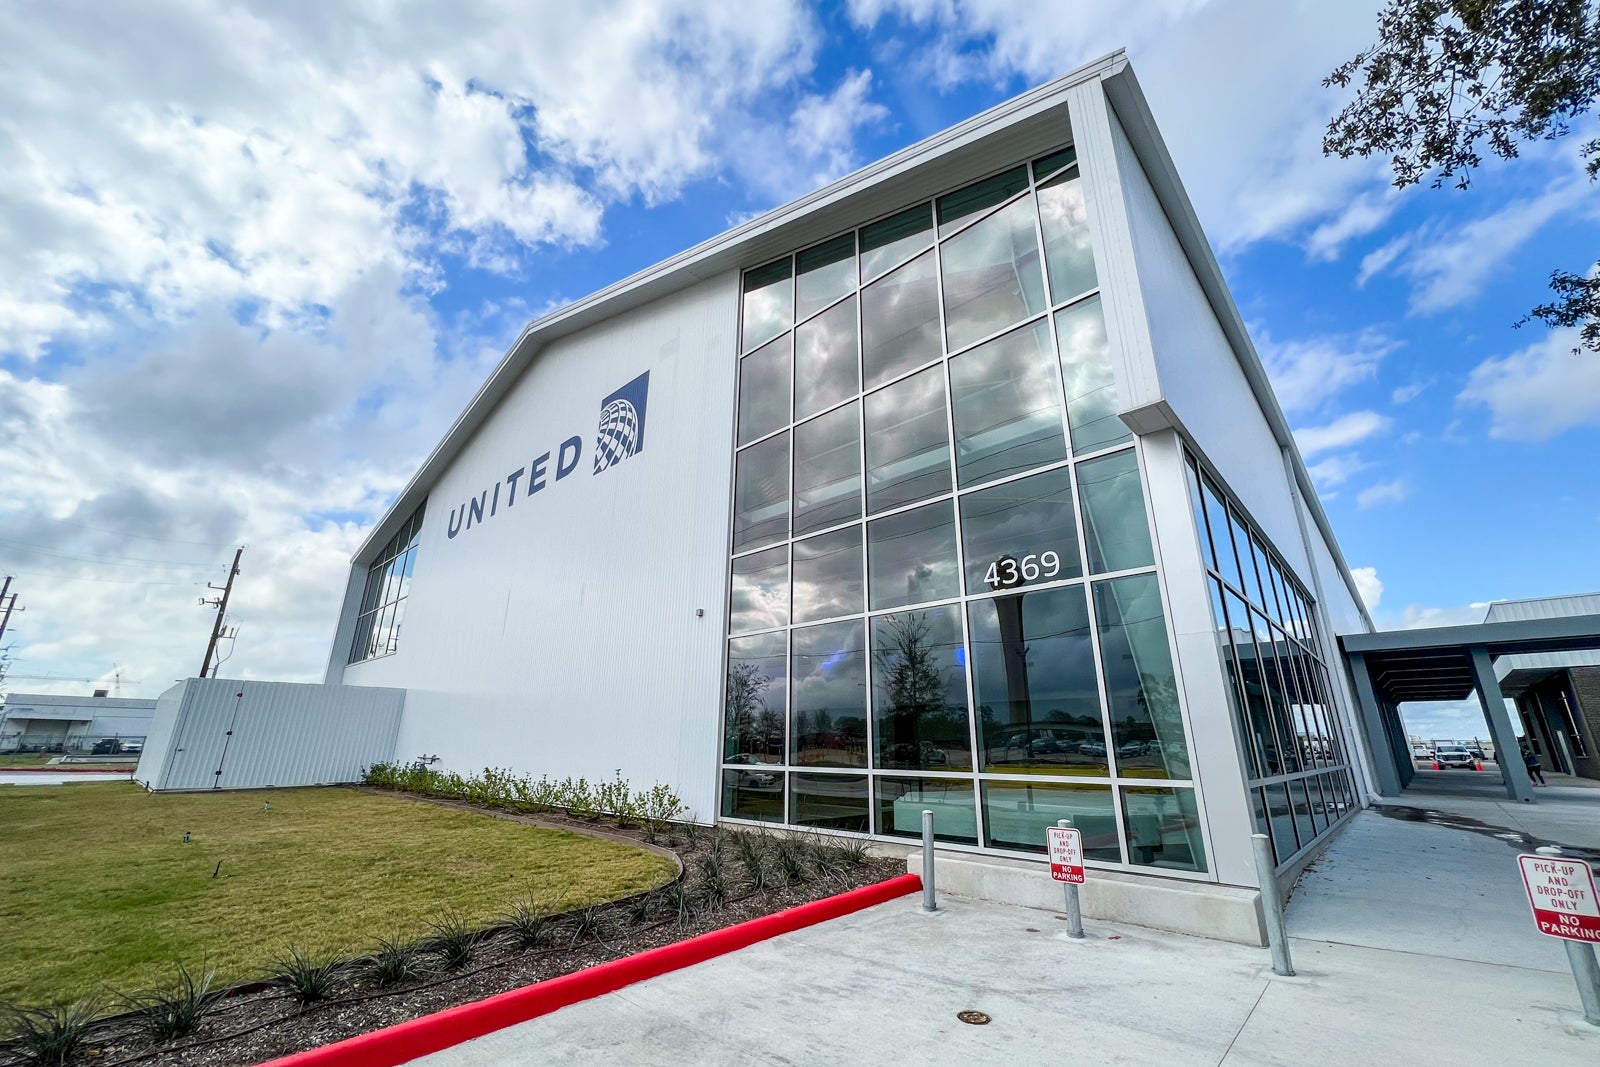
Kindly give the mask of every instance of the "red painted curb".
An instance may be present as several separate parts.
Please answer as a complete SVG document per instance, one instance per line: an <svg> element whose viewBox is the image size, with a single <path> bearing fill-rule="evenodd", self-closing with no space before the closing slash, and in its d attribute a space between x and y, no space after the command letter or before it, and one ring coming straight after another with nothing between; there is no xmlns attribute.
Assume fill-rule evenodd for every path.
<svg viewBox="0 0 1600 1067"><path fill-rule="evenodd" d="M909 874L599 965L307 1051L269 1061L260 1067L397 1067L412 1060L608 992L725 954L774 937L855 912L921 890L921 877Z"/></svg>

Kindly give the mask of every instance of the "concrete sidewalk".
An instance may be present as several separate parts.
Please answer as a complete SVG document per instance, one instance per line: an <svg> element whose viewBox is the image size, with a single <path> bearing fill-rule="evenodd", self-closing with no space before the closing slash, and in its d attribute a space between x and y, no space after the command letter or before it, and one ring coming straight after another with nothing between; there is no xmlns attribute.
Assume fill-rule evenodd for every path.
<svg viewBox="0 0 1600 1067"><path fill-rule="evenodd" d="M581 1004L416 1061L429 1067L476 1067L545 1064L1025 1064L1050 1062L1212 1065L1354 1063L1575 1065L1600 1063L1600 1029L1584 1023L1560 946L1532 932L1525 903L1507 895L1500 882L1514 849L1483 835L1391 819L1365 811L1304 879L1289 912L1297 978L1272 976L1267 951L1129 926L1091 922L1087 942L1068 941L1052 913L948 898L941 913L923 915L912 897L793 934ZM973 1027L955 1019L965 1008L988 1012L993 1022ZM1405 891L1419 901L1414 909L1395 904Z"/></svg>

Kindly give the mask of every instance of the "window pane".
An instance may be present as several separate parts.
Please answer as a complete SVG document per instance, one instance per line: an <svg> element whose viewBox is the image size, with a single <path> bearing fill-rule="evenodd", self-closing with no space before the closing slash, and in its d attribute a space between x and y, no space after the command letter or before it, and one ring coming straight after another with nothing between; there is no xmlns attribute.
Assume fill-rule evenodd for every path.
<svg viewBox="0 0 1600 1067"><path fill-rule="evenodd" d="M1237 656L1234 645L1234 636L1225 613L1222 587L1215 578L1207 577L1207 585L1209 589L1219 655L1231 709L1242 746L1247 775L1250 779L1263 777L1261 758L1253 734L1237 672Z"/></svg>
<svg viewBox="0 0 1600 1067"><path fill-rule="evenodd" d="M1265 606L1251 548L1248 525L1237 511L1230 509L1232 524L1232 533L1236 551L1243 576L1243 591L1253 606L1260 610Z"/></svg>
<svg viewBox="0 0 1600 1067"><path fill-rule="evenodd" d="M1091 573L1151 566L1154 561L1136 456L1133 450L1126 450L1077 465L1077 476L1083 505L1084 543Z"/></svg>
<svg viewBox="0 0 1600 1067"><path fill-rule="evenodd" d="M857 403L852 403L795 427L794 494L794 534L797 536L861 517L861 488L860 417Z"/></svg>
<svg viewBox="0 0 1600 1067"><path fill-rule="evenodd" d="M1264 792L1267 801L1272 841L1276 862L1280 865L1290 858L1299 848L1292 811L1288 799L1288 793L1285 782L1265 787Z"/></svg>
<svg viewBox="0 0 1600 1067"><path fill-rule="evenodd" d="M944 368L934 367L867 396L865 414L869 512L876 512L951 491L948 428L946 420Z"/></svg>
<svg viewBox="0 0 1600 1067"><path fill-rule="evenodd" d="M1201 872L1206 871L1206 859L1195 797L1191 789L1139 787L1122 789L1125 825L1128 831L1129 863Z"/></svg>
<svg viewBox="0 0 1600 1067"><path fill-rule="evenodd" d="M1199 478L1193 460L1186 457L1186 475L1190 498L1190 503L1205 566L1214 571L1219 568L1208 529L1204 503L1202 498Z"/></svg>
<svg viewBox="0 0 1600 1067"><path fill-rule="evenodd" d="M1255 828L1255 832L1270 836L1270 825L1268 821L1266 803L1261 789L1251 789L1251 796Z"/></svg>
<svg viewBox="0 0 1600 1067"><path fill-rule="evenodd" d="M1058 303L1096 287L1097 281L1087 219L1086 206L1081 182L1076 167L1039 188L1037 193L1053 303Z"/></svg>
<svg viewBox="0 0 1600 1067"><path fill-rule="evenodd" d="M789 774L791 793L790 823L797 825L814 826L865 833L869 831L868 778L863 775L803 774Z"/></svg>
<svg viewBox="0 0 1600 1067"><path fill-rule="evenodd" d="M788 571L788 549L782 546L734 559L732 565L729 632L735 634L772 629L788 623L789 590Z"/></svg>
<svg viewBox="0 0 1600 1067"><path fill-rule="evenodd" d="M1048 324L1042 321L993 340L950 360L950 370L959 485L965 487L1059 461L1068 456L1060 420L1059 388L1050 354Z"/></svg>
<svg viewBox="0 0 1600 1067"><path fill-rule="evenodd" d="M393 614L390 624L389 636L387 648L387 653L393 653L397 651L402 625L407 603L406 599L400 599L393 605Z"/></svg>
<svg viewBox="0 0 1600 1067"><path fill-rule="evenodd" d="M783 774L769 771L747 769L723 770L722 808L721 813L724 817L775 822L783 822Z"/></svg>
<svg viewBox="0 0 1600 1067"><path fill-rule="evenodd" d="M358 617L351 643L348 662L353 664L369 657L371 634L375 616L369 613Z"/></svg>
<svg viewBox="0 0 1600 1067"><path fill-rule="evenodd" d="M954 351L1044 310L1045 302L1032 197L1023 197L949 240L940 248L949 349Z"/></svg>
<svg viewBox="0 0 1600 1067"><path fill-rule="evenodd" d="M872 620L872 654L875 766L897 769L970 770L972 765L966 695L965 662L959 608L952 606L886 615Z"/></svg>
<svg viewBox="0 0 1600 1067"><path fill-rule="evenodd" d="M1109 710L1117 750L1119 774L1124 777L1190 778L1190 768L1171 655L1155 575L1147 573L1094 584L1094 597Z"/></svg>
<svg viewBox="0 0 1600 1067"><path fill-rule="evenodd" d="M1055 826L1058 819L1068 818L1082 834L1085 858L1121 863L1122 855L1119 843L1111 787L1102 785L1046 785L1030 783L983 782L982 787L987 843L990 847L1042 853L1046 851L1046 829Z"/></svg>
<svg viewBox="0 0 1600 1067"><path fill-rule="evenodd" d="M907 261L915 254L929 247L933 242L931 204L921 204L861 229L861 279L864 284Z"/></svg>
<svg viewBox="0 0 1600 1067"><path fill-rule="evenodd" d="M793 543L794 591L793 610L796 623L861 613L863 609L863 592L861 527L857 525Z"/></svg>
<svg viewBox="0 0 1600 1067"><path fill-rule="evenodd" d="M740 362L738 431L738 443L742 445L782 428L790 422L791 334L786 334L744 358Z"/></svg>
<svg viewBox="0 0 1600 1067"><path fill-rule="evenodd" d="M1283 774L1282 748L1276 736L1260 653L1255 641L1250 621L1250 614L1242 599L1229 590L1226 595L1231 634L1237 654L1237 661L1242 681L1250 734L1259 756L1261 777Z"/></svg>
<svg viewBox="0 0 1600 1067"><path fill-rule="evenodd" d="M1096 296L1057 312L1056 323L1061 367L1066 389L1068 420L1074 451L1080 453L1095 451L1131 438L1131 433L1117 415L1118 400L1105 329L1100 297Z"/></svg>
<svg viewBox="0 0 1600 1067"><path fill-rule="evenodd" d="M862 620L793 629L791 636L791 764L800 765L866 767L867 734L866 648Z"/></svg>
<svg viewBox="0 0 1600 1067"><path fill-rule="evenodd" d="M1036 181L1041 182L1064 168L1074 165L1076 161L1075 147L1071 146L1036 160L1033 164L1034 177Z"/></svg>
<svg viewBox="0 0 1600 1067"><path fill-rule="evenodd" d="M960 590L957 568L953 507L951 501L944 501L868 523L868 578L870 608L875 610L956 597Z"/></svg>
<svg viewBox="0 0 1600 1067"><path fill-rule="evenodd" d="M787 635L782 632L730 639L726 686L724 763L781 763L783 759L783 739L786 695Z"/></svg>
<svg viewBox="0 0 1600 1067"><path fill-rule="evenodd" d="M856 259L855 236L852 232L801 252L797 255L797 276L796 321L802 321L856 287Z"/></svg>
<svg viewBox="0 0 1600 1067"><path fill-rule="evenodd" d="M1314 840L1316 832L1304 779L1296 779L1287 783L1294 814L1294 821L1302 846Z"/></svg>
<svg viewBox="0 0 1600 1067"><path fill-rule="evenodd" d="M791 323L793 295L790 260L786 257L782 260L747 272L744 278L742 337L741 350L747 352L774 338Z"/></svg>
<svg viewBox="0 0 1600 1067"><path fill-rule="evenodd" d="M969 594L1079 577L1083 574L1077 542L1076 521L1068 470L1062 468L961 496L962 535L965 548L966 587Z"/></svg>
<svg viewBox="0 0 1600 1067"><path fill-rule="evenodd" d="M1209 478L1203 478L1202 491L1206 506L1208 522L1218 559L1219 573L1224 580L1231 583L1241 594L1245 591L1242 574L1239 568L1231 537L1228 514L1219 491Z"/></svg>
<svg viewBox="0 0 1600 1067"><path fill-rule="evenodd" d="M1027 188L1029 181L1026 166L1019 166L996 176L974 184L940 198L937 203L940 237L944 236L969 217L996 205Z"/></svg>
<svg viewBox="0 0 1600 1067"><path fill-rule="evenodd" d="M984 770L1002 773L1109 774L1107 751L1085 592L1080 585L1025 593L1013 593L969 603L969 633Z"/></svg>
<svg viewBox="0 0 1600 1067"><path fill-rule="evenodd" d="M784 539L788 534L789 506L789 434L782 433L738 453L735 482L733 551L737 552Z"/></svg>
<svg viewBox="0 0 1600 1067"><path fill-rule="evenodd" d="M941 356L943 352L939 337L937 282L933 257L930 251L864 288L861 294L863 364L866 386L870 388Z"/></svg>
<svg viewBox="0 0 1600 1067"><path fill-rule="evenodd" d="M933 811L934 834L937 839L977 845L977 832L973 785L970 779L912 778L895 778L877 777L875 783L877 807L877 834L919 838L921 834L921 812L925 809Z"/></svg>
<svg viewBox="0 0 1600 1067"><path fill-rule="evenodd" d="M796 418L805 418L860 392L859 350L855 298L850 298L795 330L795 400Z"/></svg>

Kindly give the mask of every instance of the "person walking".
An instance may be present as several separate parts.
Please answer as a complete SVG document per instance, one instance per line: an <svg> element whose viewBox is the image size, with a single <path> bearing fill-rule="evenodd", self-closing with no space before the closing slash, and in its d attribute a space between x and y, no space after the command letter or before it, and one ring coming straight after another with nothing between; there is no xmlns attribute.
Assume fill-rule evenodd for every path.
<svg viewBox="0 0 1600 1067"><path fill-rule="evenodd" d="M1533 784L1542 786L1547 784L1542 773L1541 758L1533 751L1531 747L1525 746L1523 750L1523 760L1530 776L1533 780Z"/></svg>

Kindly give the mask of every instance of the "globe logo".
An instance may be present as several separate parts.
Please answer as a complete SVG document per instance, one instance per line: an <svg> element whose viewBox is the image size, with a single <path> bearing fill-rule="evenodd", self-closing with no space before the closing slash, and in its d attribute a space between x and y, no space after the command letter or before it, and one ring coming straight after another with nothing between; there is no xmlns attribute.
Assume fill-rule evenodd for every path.
<svg viewBox="0 0 1600 1067"><path fill-rule="evenodd" d="M612 401L603 408L599 422L594 467L594 474L607 469L637 452L640 424L639 416L632 402L620 398Z"/></svg>

